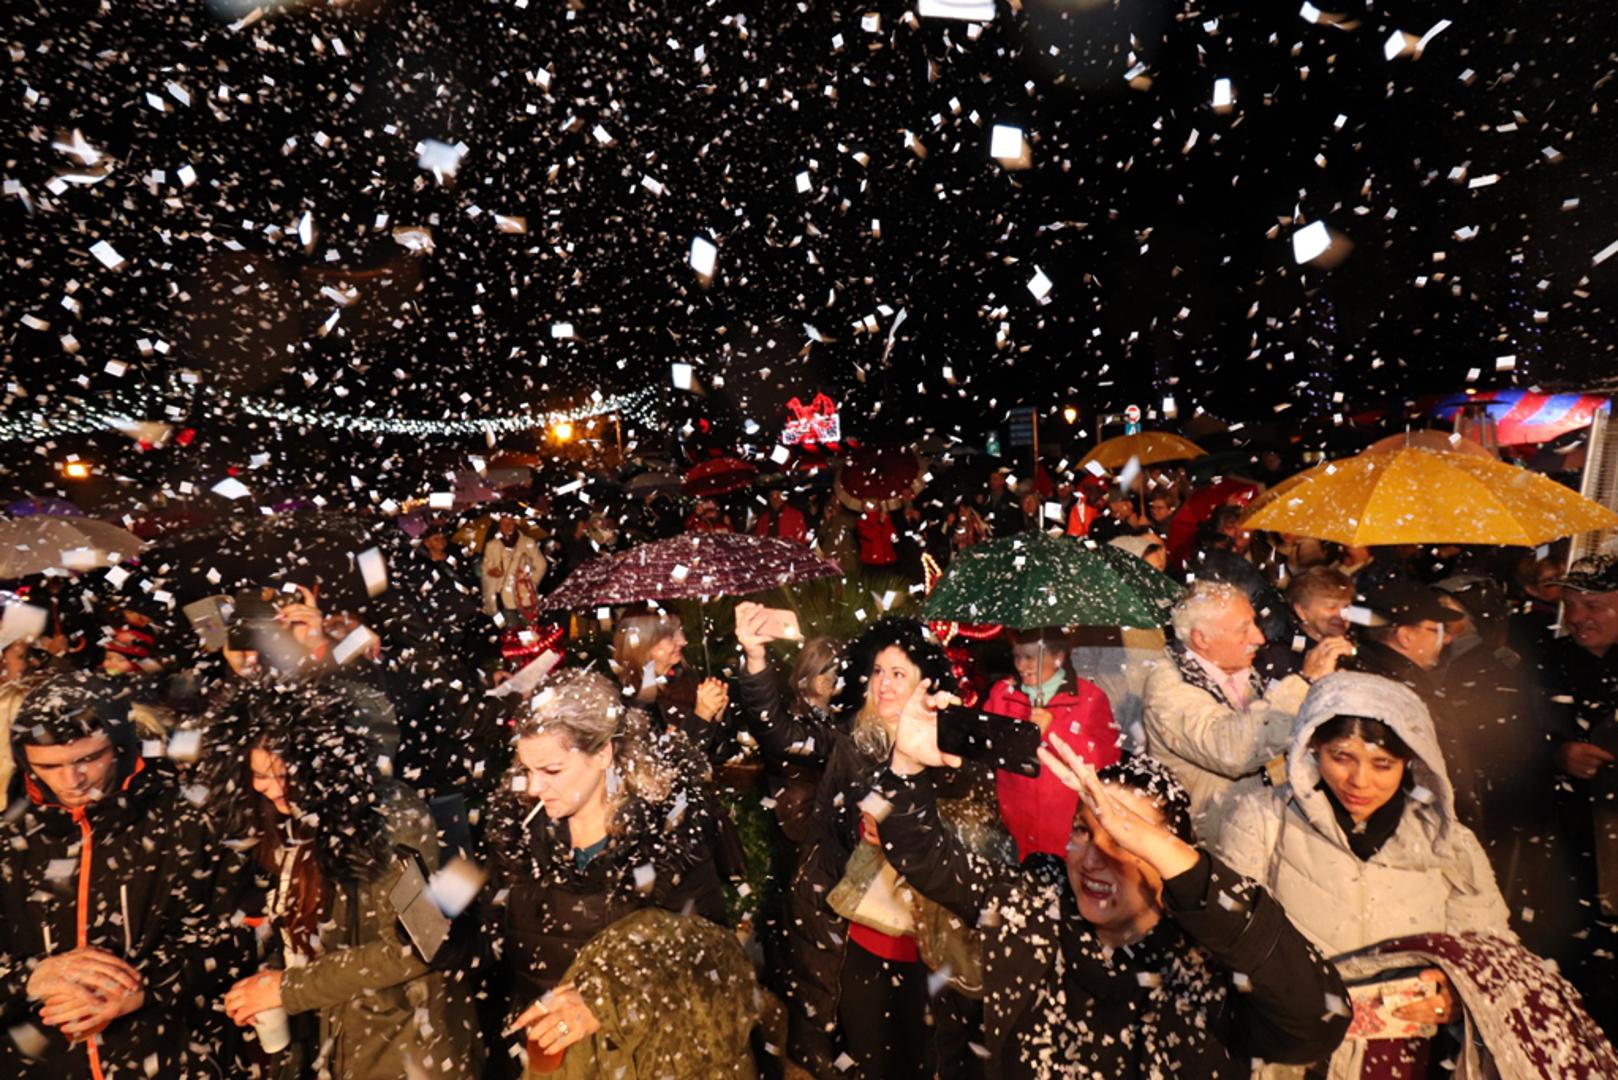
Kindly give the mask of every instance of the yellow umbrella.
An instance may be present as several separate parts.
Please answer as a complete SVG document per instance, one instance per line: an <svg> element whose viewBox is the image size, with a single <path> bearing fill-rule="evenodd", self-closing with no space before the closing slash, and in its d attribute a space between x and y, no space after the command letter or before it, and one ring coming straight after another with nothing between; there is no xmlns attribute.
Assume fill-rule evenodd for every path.
<svg viewBox="0 0 1618 1080"><path fill-rule="evenodd" d="M1280 483L1252 503L1242 523L1248 529L1276 531L1358 546L1404 544L1481 544L1535 546L1569 535L1618 526L1618 515L1540 474L1482 456L1407 446L1325 463Z"/></svg>
<svg viewBox="0 0 1618 1080"><path fill-rule="evenodd" d="M1134 434L1115 437L1099 444L1082 459L1081 466L1093 461L1112 471L1123 468L1133 457L1142 465L1204 456L1207 452L1188 440L1172 433L1159 431L1147 431Z"/></svg>

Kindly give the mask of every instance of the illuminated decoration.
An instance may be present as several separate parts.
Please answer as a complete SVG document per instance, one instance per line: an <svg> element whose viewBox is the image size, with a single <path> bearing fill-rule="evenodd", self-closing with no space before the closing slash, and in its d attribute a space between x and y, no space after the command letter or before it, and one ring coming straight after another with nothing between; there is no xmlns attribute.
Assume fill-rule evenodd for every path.
<svg viewBox="0 0 1618 1080"><path fill-rule="evenodd" d="M1063 410L1063 418L1067 424L1072 425L1076 423L1078 418L1078 409L1072 405L1066 405Z"/></svg>
<svg viewBox="0 0 1618 1080"><path fill-rule="evenodd" d="M13 404L0 424L0 441L36 440L108 430L128 430L142 423L137 417L161 416L172 422L203 407L215 411L235 408L249 415L287 423L365 434L400 434L420 436L455 436L508 433L553 427L618 413L649 424L653 419L651 409L657 398L650 387L609 397L596 392L588 402L574 409L522 412L500 416L434 419L332 413L201 386L194 374L172 375L166 390L133 391L96 401L77 400L66 404L61 414L24 413Z"/></svg>
<svg viewBox="0 0 1618 1080"><path fill-rule="evenodd" d="M572 439L575 433L573 422L564 419L557 422L551 428L552 434L558 442L566 442Z"/></svg>
<svg viewBox="0 0 1618 1080"><path fill-rule="evenodd" d="M92 470L88 462L80 460L71 460L64 463L60 469L65 478L73 480L84 480L90 478Z"/></svg>
<svg viewBox="0 0 1618 1080"><path fill-rule="evenodd" d="M997 624L962 624L951 621L933 621L928 623L928 627L942 645L947 648L958 639L962 641L980 641L992 639L1002 633L1003 627ZM931 593L945 572L931 554L922 554L922 565L924 576L924 598Z"/></svg>
<svg viewBox="0 0 1618 1080"><path fill-rule="evenodd" d="M806 407L796 395L787 402L787 408L793 414L784 427L780 442L785 445L832 443L841 441L840 419L835 402L822 392L818 392Z"/></svg>

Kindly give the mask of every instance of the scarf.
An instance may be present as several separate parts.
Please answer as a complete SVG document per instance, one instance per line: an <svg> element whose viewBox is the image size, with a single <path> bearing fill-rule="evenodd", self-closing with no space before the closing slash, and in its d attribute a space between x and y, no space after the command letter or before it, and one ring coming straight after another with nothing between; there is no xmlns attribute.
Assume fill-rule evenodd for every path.
<svg viewBox="0 0 1618 1080"><path fill-rule="evenodd" d="M1336 821L1342 829L1353 854L1363 862L1370 860L1395 833L1402 818L1406 800L1406 792L1402 783L1391 798L1362 822L1356 822L1323 780L1317 787L1326 795Z"/></svg>

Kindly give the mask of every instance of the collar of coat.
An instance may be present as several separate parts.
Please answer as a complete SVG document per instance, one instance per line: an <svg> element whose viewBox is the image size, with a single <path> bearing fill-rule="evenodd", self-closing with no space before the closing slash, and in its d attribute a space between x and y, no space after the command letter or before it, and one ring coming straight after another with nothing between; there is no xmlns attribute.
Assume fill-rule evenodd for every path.
<svg viewBox="0 0 1618 1080"><path fill-rule="evenodd" d="M1177 640L1168 643L1167 652L1185 682L1209 694L1229 708L1240 711L1240 707L1230 700L1222 687L1212 679L1206 670L1184 643ZM1251 694L1250 701L1255 701L1263 697L1264 691L1263 681L1255 669L1249 669L1248 676Z"/></svg>

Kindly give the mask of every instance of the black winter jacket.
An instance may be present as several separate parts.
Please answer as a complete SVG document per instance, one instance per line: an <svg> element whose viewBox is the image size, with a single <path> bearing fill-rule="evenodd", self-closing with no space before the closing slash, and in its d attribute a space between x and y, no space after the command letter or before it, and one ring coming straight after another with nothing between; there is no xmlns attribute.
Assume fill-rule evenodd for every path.
<svg viewBox="0 0 1618 1080"><path fill-rule="evenodd" d="M862 800L875 789L886 764L867 757L841 727L793 716L782 701L774 671L740 677L736 683L743 721L757 731L760 744L769 755L812 741L825 760L787 900L786 936L789 958L786 989L790 1007L790 1058L817 1076L840 1076L834 1062L840 1054L835 1033L849 923L830 908L826 899L842 878L859 839ZM980 776L964 769L958 773L940 771L946 797L965 797Z"/></svg>
<svg viewBox="0 0 1618 1080"><path fill-rule="evenodd" d="M713 855L718 803L698 785L677 786L667 801L651 802L629 795L616 814L606 847L581 869L576 864L566 821L552 821L539 806L508 791L496 797L487 813L492 879L483 889L485 933L512 974L512 1009L518 1012L558 983L582 946L599 932L630 913L648 907L693 914L724 925L726 917L723 891Z"/></svg>
<svg viewBox="0 0 1618 1080"><path fill-rule="evenodd" d="M122 749L117 791L77 813L50 802L46 791L30 779L26 810L0 827L0 1029L12 1034L0 1040L0 1077L63 1080L104 1076L106 1080L224 1076L231 1073L227 1063L211 1059L210 1046L219 1044L224 1021L217 1009L233 981L255 970L252 931L231 926L241 861L223 848L167 761L143 758ZM25 987L38 961L85 944L125 959L144 977L145 999L139 1010L113 1021L97 1042L69 1046L57 1029L38 1023L37 1003L27 1001Z"/></svg>
<svg viewBox="0 0 1618 1080"><path fill-rule="evenodd" d="M1346 992L1340 977L1288 921L1279 905L1261 889L1204 853L1197 866L1164 884L1168 914L1139 944L1107 954L1081 917L1061 860L1037 855L1014 870L971 858L940 824L929 777L902 778L885 769L880 783L891 808L881 827L889 861L913 886L983 931L984 1021L990 1077L1105 1077L1123 1080L1171 1075L1189 1080L1248 1077L1252 1058L1299 1065L1328 1057L1347 1029Z"/></svg>

